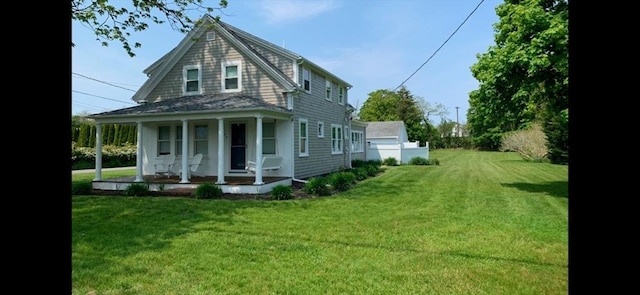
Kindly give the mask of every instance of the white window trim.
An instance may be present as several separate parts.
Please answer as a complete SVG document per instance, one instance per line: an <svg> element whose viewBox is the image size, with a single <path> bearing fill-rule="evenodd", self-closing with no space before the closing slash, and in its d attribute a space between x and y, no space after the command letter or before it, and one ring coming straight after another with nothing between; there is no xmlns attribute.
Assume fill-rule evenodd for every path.
<svg viewBox="0 0 640 295"><path fill-rule="evenodd" d="M193 130L193 154L202 153L200 154L206 155L205 156L209 154L208 152L209 148L209 128L208 124L195 124ZM206 130L205 138L197 138L197 131L198 127L204 127ZM203 142L206 143L206 150L204 151L196 151L196 147L199 142Z"/></svg>
<svg viewBox="0 0 640 295"><path fill-rule="evenodd" d="M263 121L263 131L264 129L264 125L267 124L273 124L273 131L274 135L272 137L268 137L264 136L264 132L263 135L262 139L263 141L263 154L269 155L273 155L277 154L278 149L277 138L277 127L275 123L275 121L271 122L267 122ZM264 144L265 139L273 139L274 145L274 153L268 153L264 152L265 142Z"/></svg>
<svg viewBox="0 0 640 295"><path fill-rule="evenodd" d="M333 83L327 78L325 78L325 99L329 101L332 101L332 95Z"/></svg>
<svg viewBox="0 0 640 295"><path fill-rule="evenodd" d="M340 105L344 105L345 101L344 97L345 97L346 92L346 88L343 86L339 86L338 101L338 102Z"/></svg>
<svg viewBox="0 0 640 295"><path fill-rule="evenodd" d="M171 154L171 126L164 125L160 125L157 129L158 130L157 141L157 150L156 152L157 156L161 156ZM161 153L160 148L161 143L168 143L168 145L169 151L165 153ZM166 139L160 139L161 129L165 129L165 127L168 134L168 138Z"/></svg>
<svg viewBox="0 0 640 295"><path fill-rule="evenodd" d="M202 94L203 85L202 84L202 73L201 66L202 65L199 64L195 65L185 65L183 68L183 84L182 88L183 92L183 95L191 95ZM198 90L196 91L187 91L187 70L197 69L198 71Z"/></svg>
<svg viewBox="0 0 640 295"><path fill-rule="evenodd" d="M299 157L308 157L309 155L309 130L308 120L306 119L299 119L299 131L298 138L299 136L298 143L299 148L300 146L300 141L302 137L301 134L301 129L300 127L302 123L305 123L306 130L305 131L306 136L305 145L305 151L307 152L299 152Z"/></svg>
<svg viewBox="0 0 640 295"><path fill-rule="evenodd" d="M331 131L332 129L331 136L331 153L334 154L343 154L344 142L344 130L342 125L336 124L331 124ZM339 129L341 134L340 134L339 138L334 138L334 129ZM337 141L335 140L339 140L339 145L338 149L340 150L335 150L334 147L334 141Z"/></svg>
<svg viewBox="0 0 640 295"><path fill-rule="evenodd" d="M311 88L312 75L311 71L307 68L303 67L302 72L302 77L303 75L302 82L302 86L303 90L307 92L307 93L311 93ZM308 82L309 80L309 89L305 89L304 86L305 88L305 72L308 73L309 77Z"/></svg>
<svg viewBox="0 0 640 295"><path fill-rule="evenodd" d="M317 125L318 129L317 128L318 132L318 133L317 137L322 138L324 138L324 123L320 121L319 121Z"/></svg>
<svg viewBox="0 0 640 295"><path fill-rule="evenodd" d="M364 139L364 135L362 131L352 131L351 134L352 134L351 139L351 147L352 145L351 152L354 153L360 153L364 152L364 142L363 144ZM356 140L357 141L353 141L353 138L355 134Z"/></svg>
<svg viewBox="0 0 640 295"><path fill-rule="evenodd" d="M228 93L241 92L242 90L242 64L240 60L234 60L232 61L226 61L222 62L221 69L221 92L224 93ZM238 84L238 88L236 89L226 89L226 70L228 66L237 66Z"/></svg>

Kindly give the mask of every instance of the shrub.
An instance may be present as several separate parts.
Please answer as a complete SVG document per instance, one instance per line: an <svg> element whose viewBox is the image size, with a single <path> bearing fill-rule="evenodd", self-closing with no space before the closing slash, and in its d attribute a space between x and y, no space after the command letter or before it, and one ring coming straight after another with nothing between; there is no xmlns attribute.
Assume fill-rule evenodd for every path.
<svg viewBox="0 0 640 295"><path fill-rule="evenodd" d="M392 157L389 157L385 159L384 160L382 163L387 166L397 166L398 164L398 162L396 158Z"/></svg>
<svg viewBox="0 0 640 295"><path fill-rule="evenodd" d="M351 169L351 171L355 176L356 180L361 181L366 179L369 175L366 167L359 167L357 168Z"/></svg>
<svg viewBox="0 0 640 295"><path fill-rule="evenodd" d="M380 169L378 165L376 164L368 164L366 167L368 175L374 177L372 176L376 176L380 171Z"/></svg>
<svg viewBox="0 0 640 295"><path fill-rule="evenodd" d="M362 167L366 166L368 161L357 159L351 161L351 167L355 168Z"/></svg>
<svg viewBox="0 0 640 295"><path fill-rule="evenodd" d="M218 199L222 197L223 193L222 189L217 185L213 183L203 183L199 185L198 185L194 193L196 198L199 199Z"/></svg>
<svg viewBox="0 0 640 295"><path fill-rule="evenodd" d="M72 183L72 195L87 195L91 194L92 190L92 181L84 181L80 182Z"/></svg>
<svg viewBox="0 0 640 295"><path fill-rule="evenodd" d="M312 177L305 185L304 191L309 194L315 195L318 196L327 196L331 194L331 190L330 189L327 185L328 181L326 177L319 176L317 177Z"/></svg>
<svg viewBox="0 0 640 295"><path fill-rule="evenodd" d="M283 200L292 199L293 197L292 193L293 191L292 187L290 186L280 184L273 187L271 194L272 199L279 200Z"/></svg>
<svg viewBox="0 0 640 295"><path fill-rule="evenodd" d="M330 175L329 180L330 183L333 188L338 191L344 191L350 188L353 183L354 185L355 181L355 175L351 172L337 172Z"/></svg>
<svg viewBox="0 0 640 295"><path fill-rule="evenodd" d="M530 161L543 161L546 157L548 152L547 147L547 140L540 124L536 123L525 129L505 133L502 139L499 151L512 151L516 152L524 159Z"/></svg>
<svg viewBox="0 0 640 295"><path fill-rule="evenodd" d="M124 192L125 196L146 196L150 195L149 186L148 184L142 183L132 183L126 188Z"/></svg>

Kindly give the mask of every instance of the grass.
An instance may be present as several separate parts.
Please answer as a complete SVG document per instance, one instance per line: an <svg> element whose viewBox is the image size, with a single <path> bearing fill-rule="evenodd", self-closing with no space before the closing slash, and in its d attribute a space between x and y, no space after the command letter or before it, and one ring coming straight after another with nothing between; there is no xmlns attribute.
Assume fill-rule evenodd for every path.
<svg viewBox="0 0 640 295"><path fill-rule="evenodd" d="M433 150L429 156L440 161L440 166L391 166L381 175L361 182L347 191L329 197L282 201L260 201L200 200L194 198L74 196L72 200L72 294L226 294L568 294L568 166L523 161L514 153L486 152L459 150ZM104 177L114 174L136 172L132 170L103 172ZM72 181L77 181L85 175L75 174Z"/></svg>

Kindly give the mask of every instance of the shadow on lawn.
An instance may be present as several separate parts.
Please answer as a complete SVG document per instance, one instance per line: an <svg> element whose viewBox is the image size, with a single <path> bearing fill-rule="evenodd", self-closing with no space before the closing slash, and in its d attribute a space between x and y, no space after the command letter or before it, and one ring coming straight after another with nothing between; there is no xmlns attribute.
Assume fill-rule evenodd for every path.
<svg viewBox="0 0 640 295"><path fill-rule="evenodd" d="M568 198L568 181L553 181L555 182L550 182L538 184L526 183L503 183L502 186L514 188L524 191L536 193L546 193L552 196L557 197L564 198Z"/></svg>
<svg viewBox="0 0 640 295"><path fill-rule="evenodd" d="M237 220L236 216L240 215L242 210L252 208L270 208L276 206L297 206L298 202L274 202L233 200L203 200L182 198L108 197L78 197L74 198L72 218L72 239L71 244L74 251L74 259L78 259L79 263L86 263L108 269L112 261L117 261L130 256L134 256L141 252L163 251L173 243L175 239L185 235L200 231L203 225L220 224L232 225L245 222ZM85 252L81 249L92 249Z"/></svg>

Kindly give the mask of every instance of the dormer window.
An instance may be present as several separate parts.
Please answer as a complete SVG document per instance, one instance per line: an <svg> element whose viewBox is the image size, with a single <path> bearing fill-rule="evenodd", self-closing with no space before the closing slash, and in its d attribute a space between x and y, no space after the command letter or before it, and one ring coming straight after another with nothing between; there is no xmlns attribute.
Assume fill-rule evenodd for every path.
<svg viewBox="0 0 640 295"><path fill-rule="evenodd" d="M189 65L183 67L183 94L188 95L201 94L201 74L200 65Z"/></svg>
<svg viewBox="0 0 640 295"><path fill-rule="evenodd" d="M241 61L231 61L229 62L224 62L222 65L222 92L237 92L241 91Z"/></svg>

